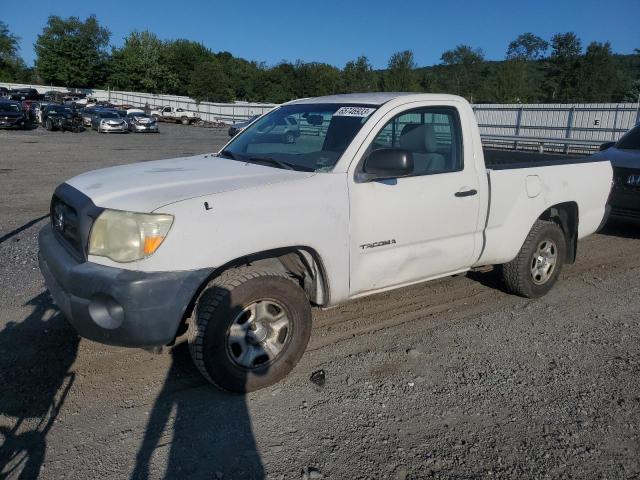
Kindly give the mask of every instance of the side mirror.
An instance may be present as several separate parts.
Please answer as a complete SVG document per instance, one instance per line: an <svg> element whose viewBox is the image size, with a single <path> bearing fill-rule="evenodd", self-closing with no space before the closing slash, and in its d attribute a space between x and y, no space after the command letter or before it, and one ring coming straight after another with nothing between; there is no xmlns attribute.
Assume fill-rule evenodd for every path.
<svg viewBox="0 0 640 480"><path fill-rule="evenodd" d="M356 180L359 184L375 180L388 179L392 179L411 175L414 170L414 163L412 153L406 150L397 148L385 148L374 150L365 160L363 166L362 171L356 175Z"/></svg>
<svg viewBox="0 0 640 480"><path fill-rule="evenodd" d="M614 146L616 142L606 142L602 144L601 144L599 148L599 151L603 151L608 149Z"/></svg>

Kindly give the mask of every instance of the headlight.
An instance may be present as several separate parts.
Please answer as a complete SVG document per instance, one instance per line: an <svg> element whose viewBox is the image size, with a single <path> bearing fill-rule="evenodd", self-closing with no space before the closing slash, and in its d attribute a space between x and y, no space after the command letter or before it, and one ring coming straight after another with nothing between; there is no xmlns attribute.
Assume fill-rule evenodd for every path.
<svg viewBox="0 0 640 480"><path fill-rule="evenodd" d="M92 228L89 243L89 254L106 257L117 262L130 262L142 259L151 255L159 248L171 227L174 217L167 214L149 214L110 210L104 210L97 218Z"/></svg>

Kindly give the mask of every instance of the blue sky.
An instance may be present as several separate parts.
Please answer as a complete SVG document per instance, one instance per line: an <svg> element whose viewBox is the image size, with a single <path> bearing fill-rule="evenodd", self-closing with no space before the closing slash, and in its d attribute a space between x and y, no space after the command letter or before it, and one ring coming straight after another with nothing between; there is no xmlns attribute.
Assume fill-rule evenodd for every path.
<svg viewBox="0 0 640 480"><path fill-rule="evenodd" d="M341 67L349 60L365 54L376 68L384 68L391 54L399 50L412 49L419 67L438 63L442 52L463 43L482 48L489 59L502 59L509 42L521 33L530 31L548 40L556 32L576 31L585 46L592 41L611 41L614 52L629 53L640 46L640 0L534 0L477 0L401 1L358 0L280 1L231 0L215 1L195 0L115 1L35 0L24 2L4 0L0 17L21 40L21 53L29 65L34 60L33 44L50 14L85 17L93 13L112 33L112 44L119 45L131 30L150 30L165 39L184 38L200 42L215 51L226 50L239 57L274 64L282 60L321 61Z"/></svg>

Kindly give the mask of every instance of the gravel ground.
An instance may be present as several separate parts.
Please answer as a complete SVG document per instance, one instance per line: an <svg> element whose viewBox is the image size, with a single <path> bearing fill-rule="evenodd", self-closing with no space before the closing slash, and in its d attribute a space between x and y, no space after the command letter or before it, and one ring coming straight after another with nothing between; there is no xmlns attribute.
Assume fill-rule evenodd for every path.
<svg viewBox="0 0 640 480"><path fill-rule="evenodd" d="M54 187L70 176L102 166L214 151L225 141L224 131L164 124L159 135L99 135L95 133L0 132L0 443L0 478L86 479L157 478L233 479L256 478L410 479L427 478L639 478L640 466L640 227L614 225L580 243L578 263L565 268L558 286L542 300L528 300L506 294L493 273L453 277L360 300L326 311L315 310L313 338L300 364L281 384L244 396L224 395L205 383L192 365L184 343L165 354L109 347L77 338L50 300L37 267L36 237ZM326 384L318 386L308 380L320 368L326 372Z"/></svg>

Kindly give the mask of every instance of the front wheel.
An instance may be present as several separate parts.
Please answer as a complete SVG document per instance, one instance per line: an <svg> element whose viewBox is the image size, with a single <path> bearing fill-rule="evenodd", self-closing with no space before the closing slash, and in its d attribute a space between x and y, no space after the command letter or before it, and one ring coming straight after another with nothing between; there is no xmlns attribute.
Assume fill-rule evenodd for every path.
<svg viewBox="0 0 640 480"><path fill-rule="evenodd" d="M287 375L297 363L303 354L309 339L311 330L311 312L309 302L303 291L295 281L284 273L268 270L259 270L252 267L242 267L227 271L213 281L201 294L190 322L188 336L191 355L196 366L209 381L222 389L238 393L253 391L275 383Z"/></svg>
<svg viewBox="0 0 640 480"><path fill-rule="evenodd" d="M49 119L47 119L45 125L46 130L49 131L53 131L54 129L53 122Z"/></svg>
<svg viewBox="0 0 640 480"><path fill-rule="evenodd" d="M541 297L550 291L557 281L566 257L566 239L563 231L555 222L538 220L533 226L516 258L510 262L502 266L503 277L508 290L516 294L529 298Z"/></svg>
<svg viewBox="0 0 640 480"><path fill-rule="evenodd" d="M182 117L181 120L182 125L189 125L190 123L189 118L185 117Z"/></svg>
<svg viewBox="0 0 640 480"><path fill-rule="evenodd" d="M287 132L285 135L285 143L288 144L293 144L295 141L295 135L291 132Z"/></svg>

